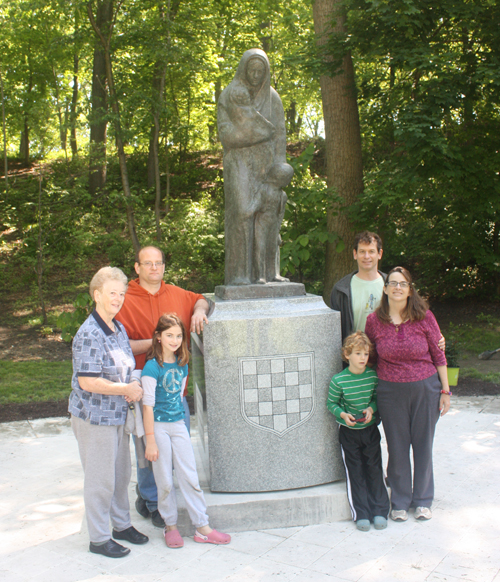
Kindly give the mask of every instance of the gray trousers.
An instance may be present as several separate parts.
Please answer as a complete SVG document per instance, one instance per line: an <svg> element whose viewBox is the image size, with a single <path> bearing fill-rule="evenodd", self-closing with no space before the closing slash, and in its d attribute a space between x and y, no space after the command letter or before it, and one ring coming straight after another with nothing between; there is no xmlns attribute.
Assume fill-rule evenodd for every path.
<svg viewBox="0 0 500 582"><path fill-rule="evenodd" d="M388 484L391 489L391 503L393 509L402 510L420 506L431 507L434 495L432 451L436 424L439 417L439 405L441 384L437 373L422 381L403 383L389 382L379 379L377 390L378 407L383 424L387 442L389 456L387 472ZM410 457L410 446L413 453L413 484Z"/></svg>
<svg viewBox="0 0 500 582"><path fill-rule="evenodd" d="M184 420L176 422L154 422L155 439L159 450L159 459L153 463L153 470L158 492L158 509L167 526L177 525L178 516L176 494L173 482L172 470L174 469L180 489L185 499L187 508L191 521L195 527L207 526L209 521L207 516L205 499L199 483L194 454L189 435Z"/></svg>
<svg viewBox="0 0 500 582"><path fill-rule="evenodd" d="M89 420L85 421L71 415L71 425L78 443L80 457L84 472L84 501L90 541L94 543L103 543L111 538L110 527L110 520L115 529L122 531L131 526L128 495L128 487L131 475L131 468L129 442L129 435L124 432L124 425L114 426L91 425Z"/></svg>

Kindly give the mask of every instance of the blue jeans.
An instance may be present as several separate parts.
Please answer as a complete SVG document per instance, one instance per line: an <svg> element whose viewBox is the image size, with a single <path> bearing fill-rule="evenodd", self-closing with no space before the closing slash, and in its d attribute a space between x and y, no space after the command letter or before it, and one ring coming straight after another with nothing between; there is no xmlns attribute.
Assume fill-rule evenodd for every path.
<svg viewBox="0 0 500 582"><path fill-rule="evenodd" d="M158 494L153 472L150 467L140 468L137 464L137 479L140 496L146 501L146 506L151 513L157 510L158 498ZM189 408L186 397L183 398L183 403L185 411L185 423L189 434L190 432L190 415Z"/></svg>

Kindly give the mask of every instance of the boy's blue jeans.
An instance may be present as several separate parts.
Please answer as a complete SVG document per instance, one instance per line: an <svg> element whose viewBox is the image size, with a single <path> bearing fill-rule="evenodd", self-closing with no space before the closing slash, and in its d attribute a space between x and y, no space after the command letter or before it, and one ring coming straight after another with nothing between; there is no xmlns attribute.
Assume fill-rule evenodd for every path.
<svg viewBox="0 0 500 582"><path fill-rule="evenodd" d="M140 496L146 501L146 505L151 514L157 509L158 499L157 487L155 481L153 472L149 467L141 468L137 464L137 479ZM188 432L190 434L190 415L189 408L186 397L183 398L183 403L185 411L185 421Z"/></svg>

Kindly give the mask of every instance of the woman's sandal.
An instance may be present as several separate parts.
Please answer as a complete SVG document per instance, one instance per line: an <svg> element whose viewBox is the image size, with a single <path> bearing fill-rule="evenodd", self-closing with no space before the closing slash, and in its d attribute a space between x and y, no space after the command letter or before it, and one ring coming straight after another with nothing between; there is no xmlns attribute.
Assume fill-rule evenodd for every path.
<svg viewBox="0 0 500 582"><path fill-rule="evenodd" d="M197 529L194 536L194 541L200 543L209 543L222 545L230 543L232 537L228 534L222 533L214 529L207 535L201 534Z"/></svg>
<svg viewBox="0 0 500 582"><path fill-rule="evenodd" d="M179 548L183 547L184 543L183 539L180 534L178 530L168 530L164 529L164 534L166 545L170 548Z"/></svg>

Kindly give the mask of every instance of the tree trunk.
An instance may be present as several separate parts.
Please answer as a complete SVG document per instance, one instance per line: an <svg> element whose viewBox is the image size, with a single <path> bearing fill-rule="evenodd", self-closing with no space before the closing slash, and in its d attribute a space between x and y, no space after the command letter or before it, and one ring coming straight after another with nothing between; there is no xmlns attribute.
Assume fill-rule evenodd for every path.
<svg viewBox="0 0 500 582"><path fill-rule="evenodd" d="M91 102L90 131L89 157L90 165L89 188L90 193L94 194L105 186L106 180L106 154L107 132L107 122L105 117L107 113L107 80L105 56L105 50L98 38L94 51ZM100 0L97 7L96 26L106 34L112 26L113 0ZM89 3L89 12L92 5Z"/></svg>
<svg viewBox="0 0 500 582"><path fill-rule="evenodd" d="M24 115L24 124L23 129L21 133L19 155L25 166L29 166L29 133L28 116L26 112Z"/></svg>
<svg viewBox="0 0 500 582"><path fill-rule="evenodd" d="M493 253L495 257L499 257L500 243L500 221L496 221L494 224L493 237ZM496 294L500 296L500 272L496 271L495 274L495 282Z"/></svg>
<svg viewBox="0 0 500 582"><path fill-rule="evenodd" d="M39 179L38 202L38 226L37 249L37 265L35 269L37 276L37 282L39 301L42 314L42 321L45 326L47 323L47 315L44 301L43 288L44 257L43 252L43 242L44 244L42 229L42 175L40 171Z"/></svg>
<svg viewBox="0 0 500 582"><path fill-rule="evenodd" d="M344 209L354 203L363 190L363 178L361 140L359 118L356 95L353 63L350 53L340 55L341 64L337 71L322 75L320 79L325 129L327 184L333 191L333 200L327 214L327 229L346 245L341 252L337 242L327 243L324 285L324 297L327 303L334 284L353 269L352 246L355 233ZM340 57L327 52L326 44L331 33L344 34L346 18L341 0L315 0L313 7L314 24L318 47L325 63L332 69L334 58Z"/></svg>
<svg viewBox="0 0 500 582"><path fill-rule="evenodd" d="M260 39L263 52L269 53L271 49L272 45L272 33L271 22L267 21L260 24L261 33L261 37ZM264 34L267 32L269 34Z"/></svg>
<svg viewBox="0 0 500 582"><path fill-rule="evenodd" d="M153 99L153 125L151 129L147 170L148 188L155 186L158 197L159 171L159 152L158 148L160 129L160 116L163 106L166 69L166 63L156 62L155 69L152 85Z"/></svg>
<svg viewBox="0 0 500 582"><path fill-rule="evenodd" d="M56 107L59 124L59 131L61 147L65 151L65 156L66 162L68 157L67 154L67 135L66 118L63 119L63 112L62 107L60 101L59 84L56 71L54 67L53 67L52 71L54 79L55 92L56 102Z"/></svg>
<svg viewBox="0 0 500 582"><path fill-rule="evenodd" d="M165 82L166 70L166 66L165 66L160 77L160 84L158 94L159 100L155 109L154 114L153 151L155 183L155 214L156 234L157 242L161 244L162 236L160 221L161 213L161 184L160 175L159 152L160 119L160 115L163 102L163 97Z"/></svg>
<svg viewBox="0 0 500 582"><path fill-rule="evenodd" d="M156 195L155 199L156 225L158 243L160 242L161 234L159 225L161 196L160 174L159 151L160 117L164 102L165 81L168 63L168 55L170 50L171 42L170 27L172 22L175 18L180 5L181 0L167 0L165 8L164 0L160 0L157 5L159 19L162 25L162 38L167 48L167 58L156 62L154 71L154 75L152 84L153 94L153 125L150 138L147 170L148 188L155 186Z"/></svg>
<svg viewBox="0 0 500 582"><path fill-rule="evenodd" d="M4 169L5 187L6 195L8 192L8 164L6 144L7 143L6 136L6 128L5 107L4 94L3 79L3 75L2 70L0 65L0 87L1 91L2 111L2 119L3 141Z"/></svg>
<svg viewBox="0 0 500 582"><path fill-rule="evenodd" d="M79 56L75 52L74 59L74 65L73 88L70 112L70 144L72 155L72 159L76 158L78 154L77 137L76 133L77 117L77 111L79 92L78 78L79 66Z"/></svg>
<svg viewBox="0 0 500 582"><path fill-rule="evenodd" d="M170 170L169 153L169 149L168 138L165 141L165 150L166 172L166 184L165 201L164 199L165 205L165 214L168 214L170 210Z"/></svg>
<svg viewBox="0 0 500 582"><path fill-rule="evenodd" d="M31 94L33 87L33 78L31 64L31 51L28 51L29 73L27 96L24 104L23 121L23 127L20 142L20 149L19 154L25 166L29 166L30 148L30 138L29 113L31 106Z"/></svg>
<svg viewBox="0 0 500 582"><path fill-rule="evenodd" d="M105 59L105 67L110 101L113 113L116 142L123 190L126 200L126 210L128 227L134 250L137 254L141 247L136 232L133 206L128 174L126 158L123 142L121 124L119 104L114 85L114 80L111 60L110 43L113 25L112 24L107 32L107 37L104 36L103 32L99 27L93 15L91 1L87 5L90 22L102 45Z"/></svg>
<svg viewBox="0 0 500 582"><path fill-rule="evenodd" d="M148 151L147 170L147 184L148 188L152 188L155 184L155 159L154 161L155 153L155 134L156 130L154 122L150 132L150 138Z"/></svg>
<svg viewBox="0 0 500 582"><path fill-rule="evenodd" d="M292 101L289 107L286 112L286 116L288 123L288 129L287 133L294 136L298 134L300 127L300 115L297 119L296 102Z"/></svg>

